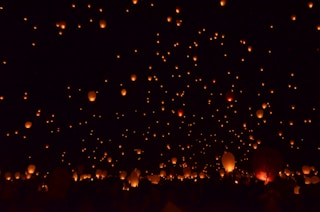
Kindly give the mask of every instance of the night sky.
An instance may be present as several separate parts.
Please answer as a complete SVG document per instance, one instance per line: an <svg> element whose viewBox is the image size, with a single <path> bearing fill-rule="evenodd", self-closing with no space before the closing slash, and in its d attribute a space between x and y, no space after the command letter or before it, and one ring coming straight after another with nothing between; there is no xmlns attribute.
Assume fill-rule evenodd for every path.
<svg viewBox="0 0 320 212"><path fill-rule="evenodd" d="M207 170L219 170L221 166L221 156L224 151L232 152L236 157L236 169L250 171L252 154L255 150L265 146L275 148L281 152L286 166L294 170L300 170L302 165L320 166L319 119L320 91L318 87L320 66L320 1L245 1L227 0L225 4L217 0L191 1L168 1L132 0L101 0L97 1L63 0L48 1L31 0L27 1L7 0L0 2L0 118L0 169L11 171L24 170L28 164L35 164L40 172L50 170L57 166L66 166L72 169L81 164L90 169L100 168L107 169L110 173L134 168L158 172L160 163L167 164L167 168L172 168L171 159L176 156L179 165L186 164L198 171ZM96 101L89 101L88 94L91 90L96 93ZM257 117L256 111L263 112L263 117ZM32 126L28 129L25 122L31 122Z"/></svg>

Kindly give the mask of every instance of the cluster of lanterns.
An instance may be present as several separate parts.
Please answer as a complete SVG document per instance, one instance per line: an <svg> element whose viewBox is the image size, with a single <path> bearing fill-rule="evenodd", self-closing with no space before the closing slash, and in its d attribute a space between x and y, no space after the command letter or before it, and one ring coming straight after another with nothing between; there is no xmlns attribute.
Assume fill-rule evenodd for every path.
<svg viewBox="0 0 320 212"><path fill-rule="evenodd" d="M31 179L32 175L36 174L37 175L40 173L35 173L36 167L34 164L29 164L31 165L28 165L27 169L24 174L20 172L15 172L13 175L11 171L10 173L9 171L4 173L4 176L5 180L10 181L14 179L19 180L19 179L23 180L27 180Z"/></svg>

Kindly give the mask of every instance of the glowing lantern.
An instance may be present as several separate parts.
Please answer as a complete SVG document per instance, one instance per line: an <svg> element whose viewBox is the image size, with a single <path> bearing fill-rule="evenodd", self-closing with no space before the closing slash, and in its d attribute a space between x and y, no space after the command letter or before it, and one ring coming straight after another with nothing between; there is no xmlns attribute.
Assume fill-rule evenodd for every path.
<svg viewBox="0 0 320 212"><path fill-rule="evenodd" d="M257 118L261 119L262 117L263 119L263 111L264 110L260 109L256 111L256 114Z"/></svg>
<svg viewBox="0 0 320 212"><path fill-rule="evenodd" d="M76 183L77 179L78 181L78 174L75 172L74 171L72 177Z"/></svg>
<svg viewBox="0 0 320 212"><path fill-rule="evenodd" d="M127 92L127 90L126 89L122 89L121 91L121 95L124 96L126 96Z"/></svg>
<svg viewBox="0 0 320 212"><path fill-rule="evenodd" d="M222 179L224 177L225 173L225 172L222 168L219 172L219 173Z"/></svg>
<svg viewBox="0 0 320 212"><path fill-rule="evenodd" d="M16 180L17 178L17 180L20 179L21 174L19 173L21 172L15 172L14 176Z"/></svg>
<svg viewBox="0 0 320 212"><path fill-rule="evenodd" d="M156 175L150 175L149 174L148 179L152 184L158 184L160 180L160 176Z"/></svg>
<svg viewBox="0 0 320 212"><path fill-rule="evenodd" d="M177 162L177 158L175 157L174 156L171 160L171 161L174 166Z"/></svg>
<svg viewBox="0 0 320 212"><path fill-rule="evenodd" d="M128 178L128 182L131 186L132 187L138 187L139 183L139 174L138 174L136 169L134 170L133 170Z"/></svg>
<svg viewBox="0 0 320 212"><path fill-rule="evenodd" d="M167 17L167 22L170 22L168 23L172 22L172 17L170 16Z"/></svg>
<svg viewBox="0 0 320 212"><path fill-rule="evenodd" d="M296 194L296 195L300 194L300 186L296 185L294 188L294 194Z"/></svg>
<svg viewBox="0 0 320 212"><path fill-rule="evenodd" d="M96 172L96 178L99 179L101 178L102 174L102 170L101 169L97 169Z"/></svg>
<svg viewBox="0 0 320 212"><path fill-rule="evenodd" d="M190 178L191 176L191 169L189 167L185 167L183 170L184 176L186 178Z"/></svg>
<svg viewBox="0 0 320 212"><path fill-rule="evenodd" d="M6 172L4 175L5 179L9 181L10 181L12 177L12 173L10 172Z"/></svg>
<svg viewBox="0 0 320 212"><path fill-rule="evenodd" d="M230 91L229 90L226 94L226 98L228 102L232 102L234 98L234 93Z"/></svg>
<svg viewBox="0 0 320 212"><path fill-rule="evenodd" d="M312 184L316 184L320 182L320 178L317 176L312 176L311 178L311 182Z"/></svg>
<svg viewBox="0 0 320 212"><path fill-rule="evenodd" d="M127 172L125 171L121 171L119 172L120 174L120 178L121 180L125 180L127 175Z"/></svg>
<svg viewBox="0 0 320 212"><path fill-rule="evenodd" d="M265 182L266 185L269 182L271 182L278 176L279 172L282 168L282 157L280 153L276 150L271 148L260 148L254 152L253 158L252 163L253 161L253 167L256 178Z"/></svg>
<svg viewBox="0 0 320 212"><path fill-rule="evenodd" d="M134 4L137 4L138 2L138 0L132 0L133 5Z"/></svg>
<svg viewBox="0 0 320 212"><path fill-rule="evenodd" d="M227 1L225 0L221 0L220 3L221 6L225 6Z"/></svg>
<svg viewBox="0 0 320 212"><path fill-rule="evenodd" d="M137 77L135 74L132 74L131 77L131 81L134 81L132 82L136 81Z"/></svg>
<svg viewBox="0 0 320 212"><path fill-rule="evenodd" d="M33 122L28 121L26 122L25 123L25 128L29 129L30 127L31 129L32 123Z"/></svg>
<svg viewBox="0 0 320 212"><path fill-rule="evenodd" d="M302 171L304 175L306 175L310 174L311 168L310 166L305 165L303 166L302 167Z"/></svg>
<svg viewBox="0 0 320 212"><path fill-rule="evenodd" d="M102 29L106 28L107 24L106 20L100 20L99 23L101 29Z"/></svg>
<svg viewBox="0 0 320 212"><path fill-rule="evenodd" d="M163 178L166 176L166 172L163 170L161 170L160 173L160 177L164 177Z"/></svg>
<svg viewBox="0 0 320 212"><path fill-rule="evenodd" d="M106 178L108 173L107 170L103 170L100 176L101 179L105 179Z"/></svg>
<svg viewBox="0 0 320 212"><path fill-rule="evenodd" d="M34 174L36 167L35 165L31 164L30 164L27 169L27 172L30 174Z"/></svg>
<svg viewBox="0 0 320 212"><path fill-rule="evenodd" d="M90 102L94 102L96 99L96 92L94 91L89 91L88 94L88 99Z"/></svg>
<svg viewBox="0 0 320 212"><path fill-rule="evenodd" d="M183 117L184 111L181 109L178 110L178 115L179 117Z"/></svg>
<svg viewBox="0 0 320 212"><path fill-rule="evenodd" d="M267 104L265 103L262 104L262 109L266 109L267 108Z"/></svg>
<svg viewBox="0 0 320 212"><path fill-rule="evenodd" d="M305 184L307 185L311 184L311 178L309 177L305 177Z"/></svg>
<svg viewBox="0 0 320 212"><path fill-rule="evenodd" d="M199 178L202 179L206 178L205 177L205 174L202 172L199 173Z"/></svg>
<svg viewBox="0 0 320 212"><path fill-rule="evenodd" d="M226 172L232 172L234 170L235 166L235 158L233 154L229 152L225 152L222 156L221 161L222 159L222 164Z"/></svg>

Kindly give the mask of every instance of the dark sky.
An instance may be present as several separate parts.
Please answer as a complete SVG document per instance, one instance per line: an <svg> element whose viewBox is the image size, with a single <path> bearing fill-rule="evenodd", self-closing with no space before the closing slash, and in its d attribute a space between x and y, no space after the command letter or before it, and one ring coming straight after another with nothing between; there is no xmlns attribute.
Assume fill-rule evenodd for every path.
<svg viewBox="0 0 320 212"><path fill-rule="evenodd" d="M319 166L320 157L319 130L319 106L320 102L318 73L320 66L320 1L228 1L223 8L217 0L199 1L160 1L138 0L137 5L128 0L73 1L61 0L48 2L36 0L24 1L9 0L0 2L0 28L0 95L3 99L0 103L0 168L6 170L24 169L29 163L33 163L45 171L62 163L72 168L81 164L115 170L137 167L146 170L159 170L159 163L171 164L167 161L176 156L181 163L183 155L188 166L196 166L196 170L220 168L219 161L215 158L230 150L236 157L238 168L249 170L253 146L260 138L261 142L258 148L268 146L278 149L283 155L285 163L298 169L305 164ZM269 103L262 119L256 118L256 111L262 108L262 103ZM96 102L89 102L87 95L89 91L97 91ZM234 96L231 102L227 102L226 95L231 90ZM106 28L99 28L100 19L107 22ZM25 121L32 121L31 129L25 129ZM127 90L126 96L121 95L122 88ZM136 81L131 81L132 73L137 77ZM64 22L66 29L57 28ZM142 149L142 154L138 155L136 149ZM107 157L112 157L112 163L107 162ZM40 108L41 115L35 115ZM182 111L182 118L177 112ZM169 16L173 21L167 22Z"/></svg>

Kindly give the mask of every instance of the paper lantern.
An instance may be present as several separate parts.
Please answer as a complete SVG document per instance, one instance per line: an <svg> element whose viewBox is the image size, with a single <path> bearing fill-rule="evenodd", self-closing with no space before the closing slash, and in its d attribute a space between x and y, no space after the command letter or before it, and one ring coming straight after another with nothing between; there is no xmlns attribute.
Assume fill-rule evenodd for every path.
<svg viewBox="0 0 320 212"><path fill-rule="evenodd" d="M226 99L228 102L232 102L234 98L234 93L230 91L229 90L226 94Z"/></svg>
<svg viewBox="0 0 320 212"><path fill-rule="evenodd" d="M10 172L5 172L4 176L5 180L6 180L10 181L12 177L12 173Z"/></svg>
<svg viewBox="0 0 320 212"><path fill-rule="evenodd" d="M190 167L187 167L183 168L184 177L186 178L190 178L191 176L191 168Z"/></svg>
<svg viewBox="0 0 320 212"><path fill-rule="evenodd" d="M177 162L177 158L175 157L174 156L171 160L171 161L174 166Z"/></svg>
<svg viewBox="0 0 320 212"><path fill-rule="evenodd" d="M27 121L26 123L25 121L25 128L28 129L32 127L32 122L31 121Z"/></svg>
<svg viewBox="0 0 320 212"><path fill-rule="evenodd" d="M311 170L311 167L307 165L303 165L305 166L302 166L302 171L304 175L306 175L310 174Z"/></svg>
<svg viewBox="0 0 320 212"><path fill-rule="evenodd" d="M183 117L184 113L185 112L181 109L178 110L178 115L179 117Z"/></svg>
<svg viewBox="0 0 320 212"><path fill-rule="evenodd" d="M102 174L102 170L100 169L96 169L96 174L95 174L97 179L101 179Z"/></svg>
<svg viewBox="0 0 320 212"><path fill-rule="evenodd" d="M202 172L199 173L199 178L202 179L206 178L205 177L205 174Z"/></svg>
<svg viewBox="0 0 320 212"><path fill-rule="evenodd" d="M166 172L163 170L161 170L160 173L160 177L164 177L163 178L166 176Z"/></svg>
<svg viewBox="0 0 320 212"><path fill-rule="evenodd" d="M311 182L312 184L316 184L320 182L320 178L317 176L312 176L311 178Z"/></svg>
<svg viewBox="0 0 320 212"><path fill-rule="evenodd" d="M296 195L300 194L300 186L296 185L294 188L294 194L296 194Z"/></svg>
<svg viewBox="0 0 320 212"><path fill-rule="evenodd" d="M88 99L90 102L94 102L96 99L96 92L94 91L89 91L88 94Z"/></svg>
<svg viewBox="0 0 320 212"><path fill-rule="evenodd" d="M101 29L102 29L106 28L107 24L106 20L100 20L99 23Z"/></svg>
<svg viewBox="0 0 320 212"><path fill-rule="evenodd" d="M152 184L159 184L160 180L160 176L158 175L150 175L149 174L148 179Z"/></svg>
<svg viewBox="0 0 320 212"><path fill-rule="evenodd" d="M134 81L132 82L136 81L137 77L135 74L132 74L131 77L131 81Z"/></svg>
<svg viewBox="0 0 320 212"><path fill-rule="evenodd" d="M127 175L127 172L125 171L120 171L119 174L119 176L121 180L125 180Z"/></svg>
<svg viewBox="0 0 320 212"><path fill-rule="evenodd" d="M126 89L122 89L121 91L121 95L124 96L126 96L127 92L127 90Z"/></svg>
<svg viewBox="0 0 320 212"><path fill-rule="evenodd" d="M263 118L264 113L262 109L258 109L256 112L257 119L258 118L260 119Z"/></svg>
<svg viewBox="0 0 320 212"><path fill-rule="evenodd" d="M233 154L229 152L225 152L222 157L221 160L222 160L222 164L226 172L232 172L234 170L235 166L235 158Z"/></svg>
<svg viewBox="0 0 320 212"><path fill-rule="evenodd" d="M27 169L27 172L30 174L34 174L36 167L34 164L30 164Z"/></svg>
<svg viewBox="0 0 320 212"><path fill-rule="evenodd" d="M262 103L262 109L266 109L267 108L267 104L266 103Z"/></svg>

